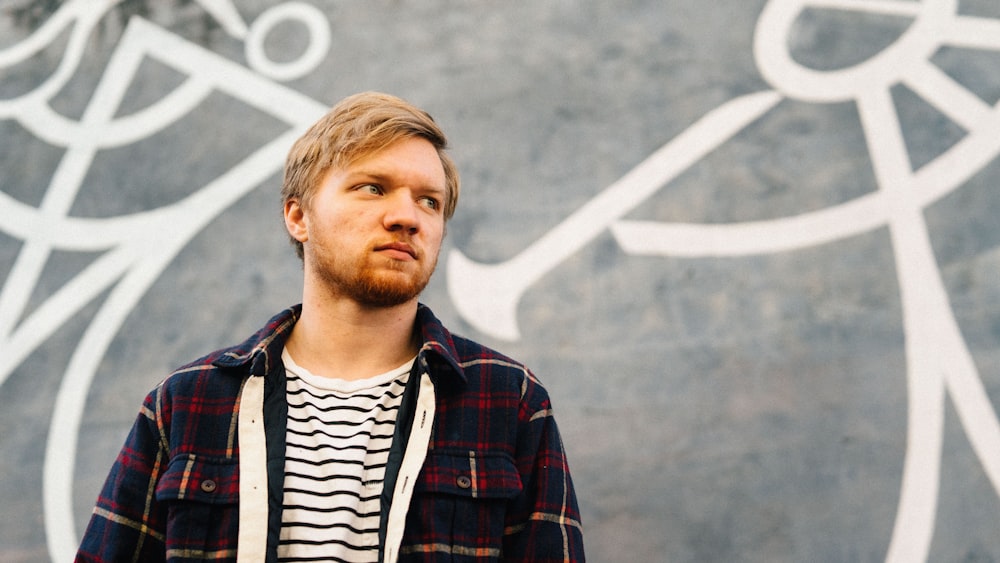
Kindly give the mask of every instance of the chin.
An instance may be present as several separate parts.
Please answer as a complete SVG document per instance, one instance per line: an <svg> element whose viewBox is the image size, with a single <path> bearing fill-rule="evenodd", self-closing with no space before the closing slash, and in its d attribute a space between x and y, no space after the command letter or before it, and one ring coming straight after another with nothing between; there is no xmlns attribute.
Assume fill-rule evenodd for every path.
<svg viewBox="0 0 1000 563"><path fill-rule="evenodd" d="M429 281L429 277L418 279L408 276L401 280L399 275L391 276L369 276L358 284L348 293L353 295L358 302L373 306L388 307L402 305L417 299Z"/></svg>

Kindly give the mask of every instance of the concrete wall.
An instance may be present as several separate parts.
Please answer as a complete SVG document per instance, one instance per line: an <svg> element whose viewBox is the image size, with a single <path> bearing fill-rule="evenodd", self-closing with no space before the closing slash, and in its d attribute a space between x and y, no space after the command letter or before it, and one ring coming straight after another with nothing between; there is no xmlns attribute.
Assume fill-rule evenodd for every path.
<svg viewBox="0 0 1000 563"><path fill-rule="evenodd" d="M1000 11L995 0L794 1L790 0L468 1L72 1L4 3L0 8L0 539L0 561L67 560L143 395L174 366L243 337L297 297L302 273L281 229L277 196L281 160L295 134L343 96L368 88L396 93L428 109L449 133L465 185L436 276L423 298L453 330L492 345L531 364L553 395L583 510L589 556L595 561L984 561L1000 559L1000 431L996 411L1000 395Z"/></svg>

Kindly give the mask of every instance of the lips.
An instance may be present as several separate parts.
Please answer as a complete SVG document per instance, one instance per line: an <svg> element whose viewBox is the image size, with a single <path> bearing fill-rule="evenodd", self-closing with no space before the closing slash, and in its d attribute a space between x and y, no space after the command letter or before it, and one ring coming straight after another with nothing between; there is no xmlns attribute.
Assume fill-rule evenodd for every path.
<svg viewBox="0 0 1000 563"><path fill-rule="evenodd" d="M417 259L417 252L409 244L402 242L392 242L375 247L375 250L379 252L385 252L390 255L396 255L401 259L406 258L402 255L410 256L408 257L415 260Z"/></svg>

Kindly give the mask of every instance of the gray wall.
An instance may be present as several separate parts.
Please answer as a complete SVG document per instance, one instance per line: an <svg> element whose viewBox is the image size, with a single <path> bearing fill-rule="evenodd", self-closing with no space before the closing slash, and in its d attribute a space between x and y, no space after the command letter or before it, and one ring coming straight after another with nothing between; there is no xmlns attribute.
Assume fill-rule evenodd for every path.
<svg viewBox="0 0 1000 563"><path fill-rule="evenodd" d="M455 330L528 362L552 393L583 510L589 556L595 561L1000 561L1000 431L996 411L1000 392L1000 8L994 0L826 2L826 9L791 0L450 2L316 0L308 3L204 1L96 2L0 3L0 521L0 561L67 560L143 395L176 365L240 339L298 297L302 273L282 231L277 196L282 158L295 134L343 96L368 88L396 93L428 109L450 135L465 187L426 301Z"/></svg>

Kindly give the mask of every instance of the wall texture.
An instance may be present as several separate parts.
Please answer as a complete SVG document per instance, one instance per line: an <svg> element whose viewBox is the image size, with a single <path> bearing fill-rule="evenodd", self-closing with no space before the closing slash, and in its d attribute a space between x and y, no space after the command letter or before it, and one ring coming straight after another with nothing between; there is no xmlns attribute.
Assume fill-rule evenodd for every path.
<svg viewBox="0 0 1000 563"><path fill-rule="evenodd" d="M176 365L241 338L298 297L302 273L282 230L277 195L284 152L302 129L342 96L369 89L392 92L428 109L449 133L465 186L435 277L423 298L453 329L527 361L551 390L582 504L589 556L593 561L1000 561L1000 423L1000 5L994 0L447 1L73 0L62 2L0 2L0 554L0 561L67 561L143 395Z"/></svg>

